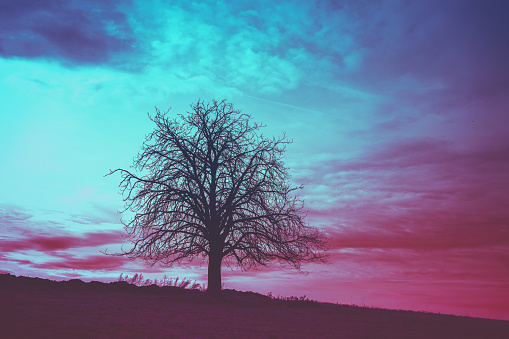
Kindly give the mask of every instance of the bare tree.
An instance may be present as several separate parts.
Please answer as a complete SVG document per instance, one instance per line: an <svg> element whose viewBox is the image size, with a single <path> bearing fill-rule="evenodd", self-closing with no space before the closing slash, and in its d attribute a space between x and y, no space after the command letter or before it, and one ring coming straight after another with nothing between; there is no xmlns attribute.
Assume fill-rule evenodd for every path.
<svg viewBox="0 0 509 339"><path fill-rule="evenodd" d="M155 130L148 135L132 166L138 173L122 169L110 171L109 175L118 171L122 174L121 190L124 195L125 210L135 213L131 220L123 224L134 247L122 253L132 259L139 258L153 265L157 262L167 267L185 260L189 262L197 257L208 258L208 294L219 294L221 287L221 267L223 260L229 265L236 265L244 269L259 265L265 265L274 260L293 265L299 272L301 262L324 261L326 257L326 237L322 232L304 223L303 203L293 192L302 187L292 187L289 182L290 176L282 161L286 145L290 142L285 137L269 139L258 133L263 126L250 121L251 117L242 113L224 100L220 102L213 100L211 105L199 101L191 106L193 112L171 119L157 109L155 117L149 117L156 125Z"/></svg>

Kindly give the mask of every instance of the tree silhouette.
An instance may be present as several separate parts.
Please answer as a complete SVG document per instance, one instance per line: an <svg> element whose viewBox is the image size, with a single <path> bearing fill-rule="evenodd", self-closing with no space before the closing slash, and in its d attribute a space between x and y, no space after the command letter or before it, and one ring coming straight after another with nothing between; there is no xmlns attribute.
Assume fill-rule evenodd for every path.
<svg viewBox="0 0 509 339"><path fill-rule="evenodd" d="M306 225L304 221L303 202L292 192L303 187L292 187L289 182L290 176L282 161L286 145L291 142L284 137L268 139L258 132L263 125L250 122L251 116L242 113L224 100L220 102L213 100L211 104L201 102L191 105L192 111L173 119L156 109L155 117L149 117L156 125L155 130L148 135L132 166L139 174L124 169L110 170L109 176L118 171L122 174L121 191L124 196L125 210L135 213L128 223L123 221L128 238L134 244L131 249L122 253L132 259L139 258L153 265L157 262L166 267L195 259L208 257L208 294L218 295L221 290L221 266L224 258L227 265L235 265L245 269L259 265L266 265L273 260L293 265L298 271L302 262L325 261L326 236L315 228Z"/></svg>

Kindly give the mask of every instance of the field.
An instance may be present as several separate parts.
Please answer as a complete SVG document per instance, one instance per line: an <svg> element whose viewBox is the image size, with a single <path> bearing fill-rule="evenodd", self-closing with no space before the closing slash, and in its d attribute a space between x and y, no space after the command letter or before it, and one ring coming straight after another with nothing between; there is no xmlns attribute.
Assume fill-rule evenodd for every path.
<svg viewBox="0 0 509 339"><path fill-rule="evenodd" d="M58 282L37 278L18 277L4 273L0 278L0 337L5 338L509 338L509 321L505 321L417 312L389 310L295 300L276 300L256 293L225 290L221 298L213 298L198 290L189 290L169 286L165 287L151 286L139 287L123 282L108 283L92 282L87 283L77 280Z"/></svg>

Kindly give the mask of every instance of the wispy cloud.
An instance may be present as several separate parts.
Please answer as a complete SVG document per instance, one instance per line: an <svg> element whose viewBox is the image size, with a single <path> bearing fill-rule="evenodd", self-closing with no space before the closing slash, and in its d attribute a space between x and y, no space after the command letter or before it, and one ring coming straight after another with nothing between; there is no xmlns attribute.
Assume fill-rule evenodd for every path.
<svg viewBox="0 0 509 339"><path fill-rule="evenodd" d="M58 212L23 209L12 205L1 205L0 214L0 224L2 228L0 235L0 256L2 263L2 269L9 270L17 266L18 270L30 272L34 270L46 269L45 274L63 274L70 270L99 270L106 271L115 265L119 268L129 261L125 258L108 256L100 253L109 247L118 248L126 242L120 229L114 229L101 218L93 217L86 217Z"/></svg>
<svg viewBox="0 0 509 339"><path fill-rule="evenodd" d="M65 250L84 247L93 247L110 244L117 244L122 242L122 231L112 231L108 232L102 232L86 233L73 236L69 235L65 236L59 235L38 235L34 234L28 237L24 237L15 239L5 239L0 243L0 252L18 252L28 250L34 250L44 252L49 252Z"/></svg>
<svg viewBox="0 0 509 339"><path fill-rule="evenodd" d="M69 256L57 261L49 261L42 263L31 263L30 266L37 269L58 270L88 271L94 272L99 271L123 270L122 269L128 261L124 257L112 256L106 256L98 254L100 255L76 256Z"/></svg>
<svg viewBox="0 0 509 339"><path fill-rule="evenodd" d="M27 0L7 5L3 13L6 36L1 42L3 57L35 58L39 57L55 59L67 64L109 64L118 66L127 71L140 70L150 74L152 69L164 70L166 78L181 85L194 83L194 87L212 84L253 93L277 94L284 90L294 89L304 82L321 86L324 75L332 81L330 74L356 71L361 66L364 50L356 44L351 27L354 23L347 8L335 10L333 14L319 4L303 2L297 7L290 4L276 4L264 1L255 3L179 2L166 3L161 1L107 2L89 2L85 5L77 2L62 3L55 1L32 2Z"/></svg>

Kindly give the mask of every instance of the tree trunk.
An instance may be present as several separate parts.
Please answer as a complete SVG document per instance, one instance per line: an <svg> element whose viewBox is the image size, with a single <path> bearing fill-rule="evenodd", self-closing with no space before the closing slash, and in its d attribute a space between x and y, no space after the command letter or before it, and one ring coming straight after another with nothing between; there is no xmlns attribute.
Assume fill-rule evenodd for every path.
<svg viewBox="0 0 509 339"><path fill-rule="evenodd" d="M207 294L214 296L219 296L221 289L221 271L222 253L222 249L220 250L211 250L209 254L208 275L208 283Z"/></svg>

